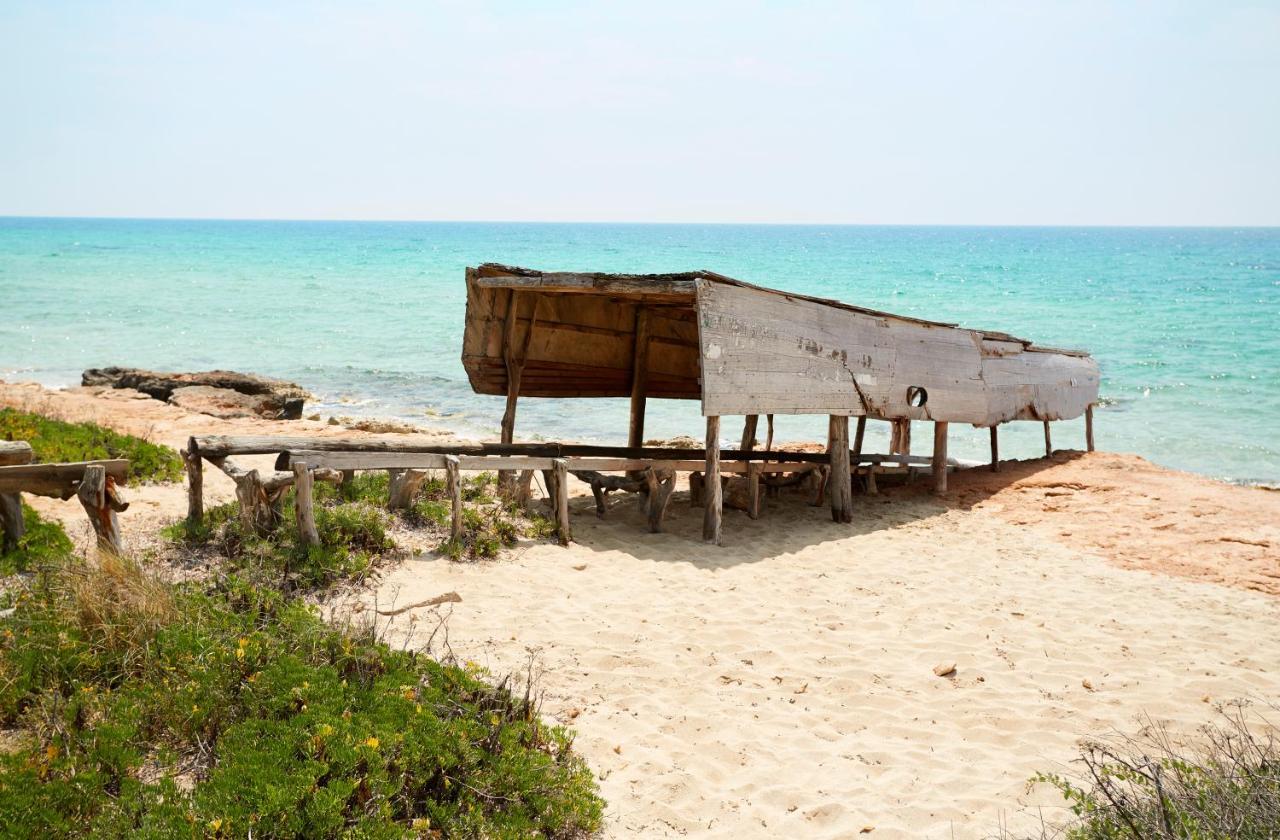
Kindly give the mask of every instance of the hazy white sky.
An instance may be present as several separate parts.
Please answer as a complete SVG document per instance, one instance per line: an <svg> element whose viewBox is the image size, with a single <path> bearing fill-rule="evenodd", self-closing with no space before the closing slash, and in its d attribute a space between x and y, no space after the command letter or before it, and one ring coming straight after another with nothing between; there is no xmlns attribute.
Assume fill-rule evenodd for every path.
<svg viewBox="0 0 1280 840"><path fill-rule="evenodd" d="M273 218L1020 224L1280 224L1280 2L1031 3L789 2L571 2L129 3L0 1L0 214Z"/></svg>

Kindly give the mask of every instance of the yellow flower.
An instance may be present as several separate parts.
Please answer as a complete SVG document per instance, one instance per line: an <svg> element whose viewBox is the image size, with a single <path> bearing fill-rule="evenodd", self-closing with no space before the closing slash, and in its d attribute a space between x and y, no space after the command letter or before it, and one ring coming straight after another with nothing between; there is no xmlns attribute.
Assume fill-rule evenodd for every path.
<svg viewBox="0 0 1280 840"><path fill-rule="evenodd" d="M375 737L370 737L363 743L367 746L373 749L377 749L380 743L379 739Z"/></svg>
<svg viewBox="0 0 1280 840"><path fill-rule="evenodd" d="M208 826L211 830L215 832L219 831L224 821L220 818L212 820L208 822Z"/></svg>

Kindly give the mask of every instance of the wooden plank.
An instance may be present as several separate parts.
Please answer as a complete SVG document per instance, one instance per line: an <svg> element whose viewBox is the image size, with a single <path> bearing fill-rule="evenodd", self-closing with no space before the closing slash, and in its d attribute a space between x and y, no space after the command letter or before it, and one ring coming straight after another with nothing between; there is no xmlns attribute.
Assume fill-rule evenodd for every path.
<svg viewBox="0 0 1280 840"><path fill-rule="evenodd" d="M934 438L932 462L932 471L934 483L933 492L939 495L944 494L947 489L947 448L948 424L944 421L934 422Z"/></svg>
<svg viewBox="0 0 1280 840"><path fill-rule="evenodd" d="M692 301L695 293L695 279L662 279L640 275L602 275L567 272L549 272L533 276L480 276L471 281L478 289L492 289L499 288L529 290L567 294L589 294L642 297L646 299L678 301Z"/></svg>
<svg viewBox="0 0 1280 840"><path fill-rule="evenodd" d="M720 417L715 415L706 417L706 451L704 484L706 501L704 511L703 540L717 545L721 544L721 530L723 511L723 500L720 465Z"/></svg>
<svg viewBox="0 0 1280 840"><path fill-rule="evenodd" d="M446 489L450 498L451 508L451 539L457 540L462 538L464 533L462 513L463 509L462 488L459 471L459 461L457 456L445 455L443 464L446 477Z"/></svg>
<svg viewBox="0 0 1280 840"><path fill-rule="evenodd" d="M555 507L557 527L557 533L560 544L567 546L571 539L568 500L568 481L567 464L565 459L554 459L552 468L555 478Z"/></svg>
<svg viewBox="0 0 1280 840"><path fill-rule="evenodd" d="M313 501L313 478L308 464L304 462L294 462L291 467L295 477L295 516L300 538L305 545L320 547L321 541L315 521Z"/></svg>
<svg viewBox="0 0 1280 840"><path fill-rule="evenodd" d="M30 463L33 459L33 452L29 443L25 441L8 441L0 440L0 466L22 465Z"/></svg>
<svg viewBox="0 0 1280 840"><path fill-rule="evenodd" d="M704 414L817 413L927 419L988 425L1005 420L1044 417L1055 419L1079 416L1089 402L1096 400L1098 369L1092 358L1049 352L1031 352L1022 342L999 342L999 352L985 350L982 332L833 307L804 298L711 281L698 284ZM907 393L914 386L927 392L925 405L911 405Z"/></svg>

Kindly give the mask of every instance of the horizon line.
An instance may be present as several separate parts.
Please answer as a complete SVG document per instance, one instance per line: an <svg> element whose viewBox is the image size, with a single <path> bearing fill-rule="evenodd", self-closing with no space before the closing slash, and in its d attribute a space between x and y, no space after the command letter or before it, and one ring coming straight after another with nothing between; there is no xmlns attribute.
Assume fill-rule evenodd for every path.
<svg viewBox="0 0 1280 840"><path fill-rule="evenodd" d="M798 222L776 221L683 221L546 219L538 220L504 219L351 218L300 218L278 217L89 215L64 215L0 213L0 220L131 221L146 222L223 222L385 224L431 224L588 225L767 227L970 228L1040 229L1061 228L1086 229L1141 229L1152 230L1227 229L1280 230L1280 224L1203 224L1009 223L953 222Z"/></svg>

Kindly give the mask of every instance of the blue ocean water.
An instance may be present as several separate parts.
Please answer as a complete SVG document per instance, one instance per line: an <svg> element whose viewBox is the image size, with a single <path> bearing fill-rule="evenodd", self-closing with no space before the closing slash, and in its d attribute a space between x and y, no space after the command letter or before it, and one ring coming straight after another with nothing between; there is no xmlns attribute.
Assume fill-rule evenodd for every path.
<svg viewBox="0 0 1280 840"><path fill-rule="evenodd" d="M709 269L758 284L831 297L891 312L1010 332L1043 344L1089 349L1101 364L1104 405L1095 417L1099 448L1138 453L1164 465L1240 481L1280 483L1280 229L1165 229L200 221L0 218L0 377L75 385L83 368L113 364L171 369L237 368L294 380L318 394L320 413L393 417L480 435L495 435L503 400L472 394L460 365L465 266L491 260L540 268L640 272ZM520 402L517 437L625 441L626 400L526 400ZM703 426L694 402L651 401L647 436L701 435ZM1035 457L1044 447L1038 423L1015 423L1002 434L1002 455ZM953 427L951 449L957 457L986 458L986 431ZM779 440L825 437L822 418L786 417L777 421ZM1055 446L1083 447L1083 422L1055 424ZM871 424L869 446L887 446L887 424Z"/></svg>

